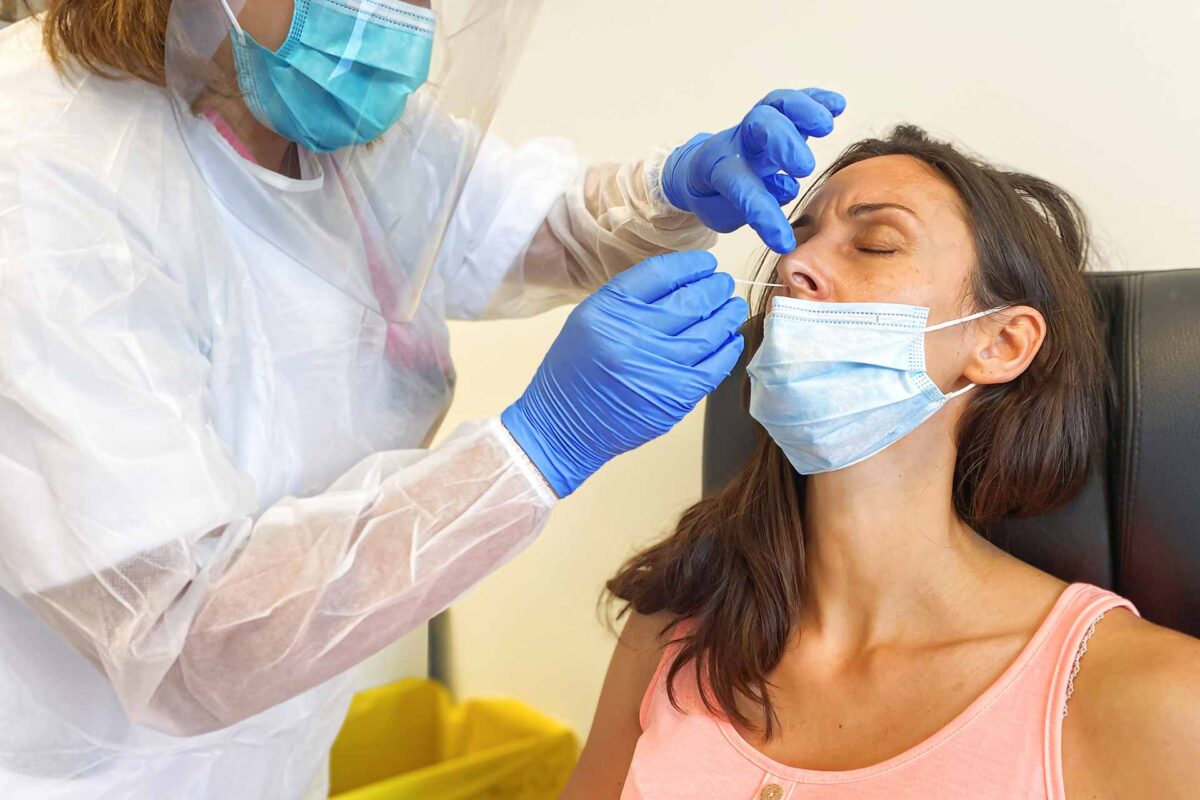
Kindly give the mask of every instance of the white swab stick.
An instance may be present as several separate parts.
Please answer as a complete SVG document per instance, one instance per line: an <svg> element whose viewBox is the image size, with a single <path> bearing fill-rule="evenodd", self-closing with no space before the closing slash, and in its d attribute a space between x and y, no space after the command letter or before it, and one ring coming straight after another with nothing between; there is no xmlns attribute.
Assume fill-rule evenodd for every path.
<svg viewBox="0 0 1200 800"><path fill-rule="evenodd" d="M753 280L739 279L735 278L734 281L738 284L777 288L787 288L784 284L754 281Z"/></svg>

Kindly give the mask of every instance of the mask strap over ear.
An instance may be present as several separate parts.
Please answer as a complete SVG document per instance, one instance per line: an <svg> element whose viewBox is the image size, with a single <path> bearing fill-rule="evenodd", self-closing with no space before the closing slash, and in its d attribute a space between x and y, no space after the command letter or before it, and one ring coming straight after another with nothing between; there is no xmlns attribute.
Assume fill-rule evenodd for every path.
<svg viewBox="0 0 1200 800"><path fill-rule="evenodd" d="M236 31L239 37L244 40L245 36L244 32L240 25L227 0L219 0L220 3L227 15L233 27Z"/></svg>
<svg viewBox="0 0 1200 800"><path fill-rule="evenodd" d="M1007 309L1010 306L1002 306L983 311L957 319L948 321L924 328L924 332L931 332L951 327L993 314Z"/></svg>
<svg viewBox="0 0 1200 800"><path fill-rule="evenodd" d="M1010 306L1002 306L979 312L962 318L941 323L924 328L924 332L928 332L940 330L961 324L993 314L1007 309ZM945 394L946 401L951 400L975 388L977 384L971 383L966 386L958 390Z"/></svg>

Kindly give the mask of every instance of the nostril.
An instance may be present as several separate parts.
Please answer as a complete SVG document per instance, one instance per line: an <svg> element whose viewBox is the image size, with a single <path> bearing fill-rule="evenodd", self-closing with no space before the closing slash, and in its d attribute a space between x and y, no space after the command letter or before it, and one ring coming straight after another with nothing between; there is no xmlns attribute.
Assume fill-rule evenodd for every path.
<svg viewBox="0 0 1200 800"><path fill-rule="evenodd" d="M799 258L794 258L780 265L778 272L781 283L785 283L790 291L796 295L819 299L827 292L826 288L820 277L820 271Z"/></svg>
<svg viewBox="0 0 1200 800"><path fill-rule="evenodd" d="M790 273L786 282L790 286L792 291L807 294L817 294L819 287L815 279L805 272L797 270Z"/></svg>

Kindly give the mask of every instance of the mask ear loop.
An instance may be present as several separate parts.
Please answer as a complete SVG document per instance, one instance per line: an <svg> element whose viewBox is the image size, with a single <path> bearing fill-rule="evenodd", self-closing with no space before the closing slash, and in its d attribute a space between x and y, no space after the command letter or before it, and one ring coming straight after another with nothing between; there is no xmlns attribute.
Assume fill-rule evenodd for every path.
<svg viewBox="0 0 1200 800"><path fill-rule="evenodd" d="M227 0L219 0L220 4L227 15L240 40L244 42L246 38L246 36L230 6Z"/></svg>
<svg viewBox="0 0 1200 800"><path fill-rule="evenodd" d="M926 333L951 327L984 317L1000 311L1006 310L1009 306L1002 306L979 312L962 318L941 323L923 329ZM969 383L968 385L958 390L944 394L945 400L947 402L977 387L976 383Z"/></svg>
<svg viewBox="0 0 1200 800"><path fill-rule="evenodd" d="M931 332L951 327L990 315L1007 309L1010 306L1002 306L975 313L971 315L957 319L948 321L924 328L925 333Z"/></svg>
<svg viewBox="0 0 1200 800"><path fill-rule="evenodd" d="M977 384L973 383L969 383L967 386L949 393L944 394L945 401L948 402L953 399L964 394L969 391L977 387Z"/></svg>

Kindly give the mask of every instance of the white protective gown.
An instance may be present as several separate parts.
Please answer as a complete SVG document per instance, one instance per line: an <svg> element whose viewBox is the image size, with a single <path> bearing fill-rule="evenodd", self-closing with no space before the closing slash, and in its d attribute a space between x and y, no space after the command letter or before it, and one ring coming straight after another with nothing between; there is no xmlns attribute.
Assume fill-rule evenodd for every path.
<svg viewBox="0 0 1200 800"><path fill-rule="evenodd" d="M297 192L320 192L338 166L329 156L305 156L300 181L249 167L206 120L175 115L163 90L141 82L57 76L43 51L39 24L27 20L0 35L0 432L0 798L298 798L312 785L348 705L346 670L438 612L531 542L556 500L496 419L465 424L432 451L426 448L451 398L455 376L448 355L445 319L522 314L578 299L611 274L657 251L711 245L711 234L667 204L657 183L656 161L587 170L561 146L535 142L515 152L489 140L479 155L416 317L408 324L389 323L318 278L260 235L252 200L258 180ZM294 248L329 246L298 230L287 233ZM405 186L370 186L374 204ZM388 158L386 137L369 158Z"/></svg>

